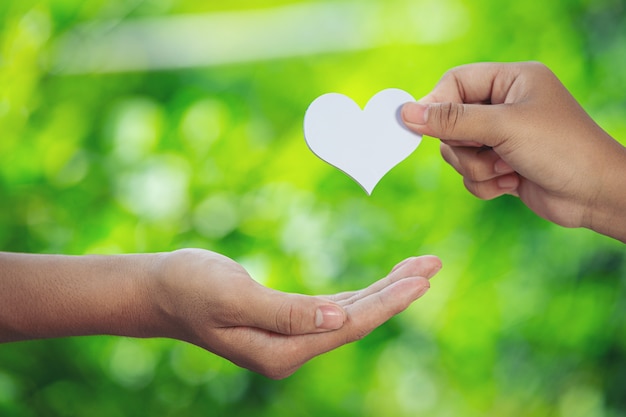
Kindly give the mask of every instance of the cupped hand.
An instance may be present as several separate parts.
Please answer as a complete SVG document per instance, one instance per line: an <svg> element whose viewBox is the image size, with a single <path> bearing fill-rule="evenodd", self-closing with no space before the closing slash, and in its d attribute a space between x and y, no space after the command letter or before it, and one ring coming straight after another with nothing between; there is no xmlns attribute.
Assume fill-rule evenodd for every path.
<svg viewBox="0 0 626 417"><path fill-rule="evenodd" d="M439 259L433 256L410 258L397 265L386 277L361 290L326 296L310 296L280 292L263 286L254 281L242 267L231 259L213 252L196 249L186 249L162 255L154 265L157 278L148 284L153 302L154 325L158 336L169 337L190 342L221 356L241 366L275 379L287 377L311 358L340 346L360 339L393 316L402 311L428 290L430 278L442 267Z"/></svg>
<svg viewBox="0 0 626 417"><path fill-rule="evenodd" d="M623 223L624 195L623 189L626 170L626 150L594 122L552 72L543 63L471 64L455 68L446 73L432 92L416 103L407 103L402 110L403 119L408 127L418 133L440 138L442 155L463 177L467 189L479 198L490 199L505 194L517 195L530 208L544 218L567 227L587 227L618 238L626 238L626 227ZM622 223L622 230L615 229L616 218Z"/></svg>

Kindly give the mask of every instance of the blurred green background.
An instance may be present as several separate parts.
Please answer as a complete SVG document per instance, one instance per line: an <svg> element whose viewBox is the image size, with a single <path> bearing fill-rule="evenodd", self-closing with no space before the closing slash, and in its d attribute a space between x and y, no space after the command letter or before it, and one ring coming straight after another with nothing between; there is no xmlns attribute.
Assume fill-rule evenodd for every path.
<svg viewBox="0 0 626 417"><path fill-rule="evenodd" d="M361 106L379 90L397 86L419 97L427 93L447 69L467 62L539 60L551 67L591 115L614 137L626 142L626 3L622 0L570 0L507 2L488 0L235 1L221 3L192 0L2 0L0 8L0 250L71 254L163 251L196 246L220 252L242 263L259 282L277 289L315 294L360 288L385 275L395 263L408 256L431 253L440 256L444 264L426 297L361 341L316 358L287 380L270 381L192 346L177 341L90 337L0 345L0 416L397 416L626 416L626 261L623 244L584 230L565 230L537 218L514 197L482 202L466 192L458 175L440 159L437 140L425 138L418 150L388 174L369 197L347 176L313 156L301 135L304 111L316 96L333 91L352 96Z"/></svg>

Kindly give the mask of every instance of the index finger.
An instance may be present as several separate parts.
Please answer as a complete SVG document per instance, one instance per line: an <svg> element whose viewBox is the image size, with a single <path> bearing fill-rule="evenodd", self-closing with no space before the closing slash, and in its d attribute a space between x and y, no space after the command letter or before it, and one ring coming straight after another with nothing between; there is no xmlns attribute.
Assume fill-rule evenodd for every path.
<svg viewBox="0 0 626 417"><path fill-rule="evenodd" d="M290 341L291 346L290 351L295 352L299 359L293 370L312 358L341 346L361 339L394 316L403 311L414 301L422 296L429 288L429 282L427 278L421 277L411 277L402 279L386 287L382 290L359 300L347 308L348 318L341 329L325 333L311 334L292 337ZM282 341L276 339L277 343L285 342L284 338Z"/></svg>
<svg viewBox="0 0 626 417"><path fill-rule="evenodd" d="M387 276L375 282L369 286L361 290L341 293L324 297L339 304L344 307L366 297L381 291L387 287L400 280L405 278L419 276L419 277L432 278L442 267L441 261L438 257L431 255L425 255L421 256L408 258L397 264L390 272Z"/></svg>
<svg viewBox="0 0 626 417"><path fill-rule="evenodd" d="M507 95L511 86L520 74L520 64L494 63L476 63L456 67L445 73L441 79L430 93L418 101L423 104L449 102L454 103L477 104L501 104L506 102Z"/></svg>

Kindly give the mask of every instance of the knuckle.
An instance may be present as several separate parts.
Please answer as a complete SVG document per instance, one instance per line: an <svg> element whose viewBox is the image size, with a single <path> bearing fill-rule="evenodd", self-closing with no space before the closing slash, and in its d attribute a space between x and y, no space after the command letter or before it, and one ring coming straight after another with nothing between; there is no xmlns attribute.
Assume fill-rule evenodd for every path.
<svg viewBox="0 0 626 417"><path fill-rule="evenodd" d="M348 344L354 342L359 341L363 339L371 333L376 326L371 324L364 321L352 321L349 325L351 330L346 334L343 344ZM380 301L378 306L372 309L380 309ZM377 312L376 315L381 314Z"/></svg>
<svg viewBox="0 0 626 417"><path fill-rule="evenodd" d="M443 103L437 107L436 117L435 123L437 123L442 131L446 136L451 136L456 129L457 124L462 116L463 110L463 106L452 103Z"/></svg>
<svg viewBox="0 0 626 417"><path fill-rule="evenodd" d="M470 180L475 181L479 181L483 178L483 173L482 166L474 161L467 161L464 168L465 174Z"/></svg>
<svg viewBox="0 0 626 417"><path fill-rule="evenodd" d="M464 178L464 185L467 190L476 197L485 200L487 200L487 198L483 198L479 185L475 182L465 177Z"/></svg>
<svg viewBox="0 0 626 417"><path fill-rule="evenodd" d="M534 81L540 81L544 83L549 80L553 82L558 79L554 73L548 66L541 62L535 61L523 62L519 68L519 70L522 76L530 79Z"/></svg>
<svg viewBox="0 0 626 417"><path fill-rule="evenodd" d="M454 168L455 171L461 175L464 175L464 168L461 157L455 148L455 147L442 143L440 149L441 154L444 161Z"/></svg>
<svg viewBox="0 0 626 417"><path fill-rule="evenodd" d="M449 69L445 72L444 73L441 78L441 82L444 82L452 80L456 80L459 74L459 73L463 72L467 65L459 65L461 66L456 66Z"/></svg>
<svg viewBox="0 0 626 417"><path fill-rule="evenodd" d="M275 320L275 327L277 332L288 335L293 334L294 326L294 316L296 313L294 307L292 303L288 301L284 301L276 311Z"/></svg>
<svg viewBox="0 0 626 417"><path fill-rule="evenodd" d="M467 190L472 194L478 198L484 200L490 200L495 198L501 194L493 186L493 181L483 181L485 182L474 181L465 177L464 180L464 184Z"/></svg>
<svg viewBox="0 0 626 417"><path fill-rule="evenodd" d="M538 61L529 61L523 64L533 70L542 72L549 71L550 71L548 67L543 63Z"/></svg>
<svg viewBox="0 0 626 417"><path fill-rule="evenodd" d="M453 155L454 151L452 147L442 142L440 145L440 152L445 162L446 162L451 165L453 165L452 164L454 160Z"/></svg>

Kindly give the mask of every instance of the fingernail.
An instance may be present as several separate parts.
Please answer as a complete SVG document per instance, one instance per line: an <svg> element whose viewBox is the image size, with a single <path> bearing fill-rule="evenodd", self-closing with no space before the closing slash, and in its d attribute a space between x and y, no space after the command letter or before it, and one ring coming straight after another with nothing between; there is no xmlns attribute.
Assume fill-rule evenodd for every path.
<svg viewBox="0 0 626 417"><path fill-rule="evenodd" d="M344 323L344 318L345 318L343 310L337 306L328 305L319 307L316 311L315 323L316 327L320 329L333 330L338 329L342 327Z"/></svg>
<svg viewBox="0 0 626 417"><path fill-rule="evenodd" d="M518 183L518 179L514 176L510 175L506 175L501 177L497 179L497 184L499 188L504 189L512 189L517 187Z"/></svg>
<svg viewBox="0 0 626 417"><path fill-rule="evenodd" d="M408 123L422 125L426 124L428 117L428 106L422 104L409 102L404 105L402 109L402 113L404 121Z"/></svg>
<svg viewBox="0 0 626 417"><path fill-rule="evenodd" d="M504 174L514 172L514 169L507 164L504 160L500 159L498 159L494 165L494 169L495 173L502 174Z"/></svg>

